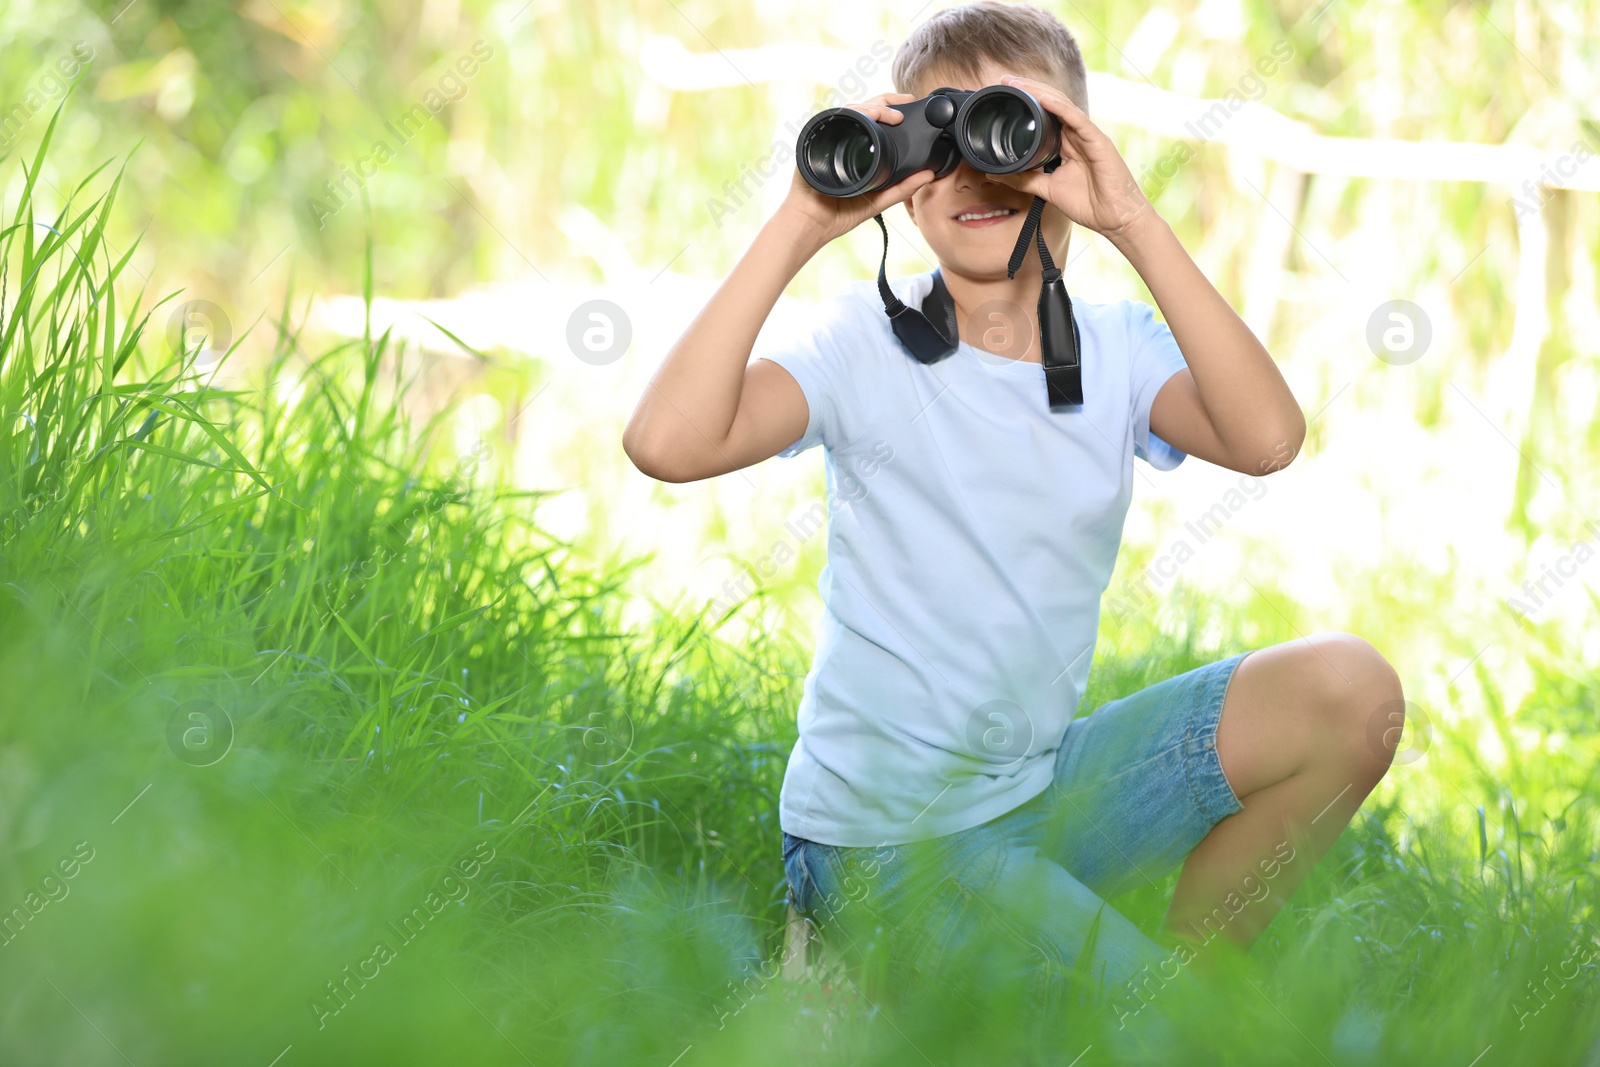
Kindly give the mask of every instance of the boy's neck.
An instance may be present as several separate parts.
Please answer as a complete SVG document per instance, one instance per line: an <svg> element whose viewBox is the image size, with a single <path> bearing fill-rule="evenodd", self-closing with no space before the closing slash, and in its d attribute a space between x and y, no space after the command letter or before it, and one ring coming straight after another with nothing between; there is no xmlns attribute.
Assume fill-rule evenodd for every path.
<svg viewBox="0 0 1600 1067"><path fill-rule="evenodd" d="M1029 256L1015 276L1007 279L1003 270L994 277L972 277L961 274L941 263L940 271L954 304L959 339L976 348L1000 357L1035 363L1042 363L1037 317L1037 306L1042 280L1041 266L1035 254Z"/></svg>

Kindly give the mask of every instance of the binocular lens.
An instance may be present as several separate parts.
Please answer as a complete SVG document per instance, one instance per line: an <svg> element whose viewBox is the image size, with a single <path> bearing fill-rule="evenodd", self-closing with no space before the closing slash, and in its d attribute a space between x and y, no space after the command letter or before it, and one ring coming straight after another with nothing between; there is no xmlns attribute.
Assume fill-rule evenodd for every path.
<svg viewBox="0 0 1600 1067"><path fill-rule="evenodd" d="M942 178L964 160L979 171L995 174L1017 173L1050 164L1057 156L1060 134L1059 122L1028 93L1009 85L992 85L973 91L940 88L919 101L898 106L904 118L897 124L883 125L853 107L832 108L816 113L801 130L796 144L796 162L802 178L816 191L832 197L851 197L880 190L925 168Z"/></svg>
<svg viewBox="0 0 1600 1067"><path fill-rule="evenodd" d="M804 162L809 177L823 191L841 195L843 191L854 190L868 179L878 167L880 160L878 148L872 133L864 121L844 115L833 115L819 123L812 132L804 147Z"/></svg>
<svg viewBox="0 0 1600 1067"><path fill-rule="evenodd" d="M1039 125L1026 102L1018 97L995 94L974 103L963 125L967 149L978 169L994 174L1025 167L1018 166L1035 155L1040 143Z"/></svg>

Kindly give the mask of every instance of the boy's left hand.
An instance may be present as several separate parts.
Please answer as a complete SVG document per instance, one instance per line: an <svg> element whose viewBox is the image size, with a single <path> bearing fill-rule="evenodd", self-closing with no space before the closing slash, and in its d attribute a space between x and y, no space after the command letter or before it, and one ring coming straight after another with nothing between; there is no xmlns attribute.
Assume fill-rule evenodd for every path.
<svg viewBox="0 0 1600 1067"><path fill-rule="evenodd" d="M1156 213L1110 138L1066 95L1047 84L1007 73L999 82L1026 91L1059 120L1062 133L1059 166L1049 175L1038 169L1009 175L985 174L989 180L1044 198L1075 223L1089 228L1114 241L1131 232L1137 223Z"/></svg>

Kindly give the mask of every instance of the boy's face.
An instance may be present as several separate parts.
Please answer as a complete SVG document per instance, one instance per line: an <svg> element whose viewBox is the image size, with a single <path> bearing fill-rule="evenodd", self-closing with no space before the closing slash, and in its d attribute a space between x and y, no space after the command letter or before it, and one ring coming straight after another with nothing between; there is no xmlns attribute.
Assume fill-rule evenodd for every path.
<svg viewBox="0 0 1600 1067"><path fill-rule="evenodd" d="M962 160L953 171L916 191L905 207L947 274L954 273L975 280L1002 280L1033 197L994 181ZM941 86L972 91L998 82L1008 72L1054 85L1051 75L1027 69L1009 68L986 59L976 80L934 70L908 90L919 99ZM1071 223L1061 211L1046 204L1040 224L1056 266L1064 266ZM1017 277L1040 271L1037 250L1031 248ZM958 217L971 214L987 214L998 209L1012 212L981 220Z"/></svg>

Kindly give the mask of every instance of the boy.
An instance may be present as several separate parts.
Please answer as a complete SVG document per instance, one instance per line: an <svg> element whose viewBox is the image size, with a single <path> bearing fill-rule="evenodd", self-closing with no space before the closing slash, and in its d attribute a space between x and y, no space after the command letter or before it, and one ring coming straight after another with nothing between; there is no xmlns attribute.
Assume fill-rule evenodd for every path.
<svg viewBox="0 0 1600 1067"><path fill-rule="evenodd" d="M1403 697L1396 672L1368 642L1336 632L1243 652L1075 716L1093 656L1100 598L1113 568L1138 456L1157 470L1175 469L1188 454L1256 477L1287 466L1304 441L1305 418L1270 355L1205 277L1141 191L1111 140L1088 118L1085 68L1075 39L1055 17L1029 5L978 2L940 12L914 30L892 64L896 91L853 106L884 124L902 120L893 107L938 89L1011 84L1033 95L1062 125L1059 168L991 177L963 163L939 180L924 170L879 193L836 199L817 194L796 174L788 197L658 370L624 432L624 449L641 472L664 481L689 482L823 444L829 488L870 463L864 492L832 509L818 651L798 711L799 733L779 798L784 864L793 904L856 938L885 916L904 962L929 970L990 937L1025 947L1022 974L1037 1006L1054 1000L1076 967L1115 987L1149 975L1169 954L1103 900L1184 864L1159 937L1186 962L1215 937L1245 947L1266 924L1386 772L1398 740ZM874 281L861 280L825 304L814 329L749 363L757 333L789 280L826 243L900 202L937 257L961 335L955 354L924 365L897 342ZM1055 264L1065 263L1072 224L1098 231L1136 267L1167 322L1141 301L1072 305L1081 334L1082 406L1048 407L1036 311L1042 268L1033 250L1012 279L1007 263L1035 194L1047 200L1040 225ZM931 290L933 272L893 282L895 296L916 309Z"/></svg>

